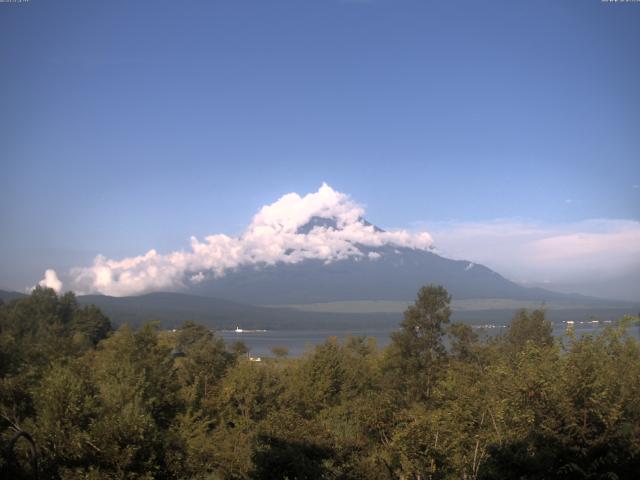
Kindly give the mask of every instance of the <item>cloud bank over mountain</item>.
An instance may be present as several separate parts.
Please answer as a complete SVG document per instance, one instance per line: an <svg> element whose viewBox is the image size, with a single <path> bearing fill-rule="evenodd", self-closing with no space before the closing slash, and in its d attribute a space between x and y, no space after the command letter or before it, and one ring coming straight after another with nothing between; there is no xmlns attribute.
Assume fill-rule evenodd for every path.
<svg viewBox="0 0 640 480"><path fill-rule="evenodd" d="M296 193L286 194L275 202L261 208L243 234L237 238L222 234L210 235L201 240L191 237L190 251L177 251L162 255L153 249L143 255L117 260L97 256L91 266L72 269L69 284L75 291L83 293L99 293L115 296L125 296L160 290L176 290L212 277L218 277L239 266L256 264L297 263L307 259L318 259L327 262L367 255L361 248L388 245L428 250L432 247L432 237L426 232L411 233L405 230L382 231L364 221L364 209L345 194L336 191L324 183L317 192L301 196ZM330 221L313 223L317 219L326 219Z"/></svg>

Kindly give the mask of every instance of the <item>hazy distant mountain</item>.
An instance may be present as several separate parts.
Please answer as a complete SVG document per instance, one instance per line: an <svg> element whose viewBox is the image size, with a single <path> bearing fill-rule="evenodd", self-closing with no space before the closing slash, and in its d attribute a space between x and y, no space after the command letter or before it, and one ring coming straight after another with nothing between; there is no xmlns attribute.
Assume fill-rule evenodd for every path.
<svg viewBox="0 0 640 480"><path fill-rule="evenodd" d="M275 329L292 328L296 329L323 328L329 329L358 328L393 325L397 324L401 315L397 313L377 313L364 315L348 313L309 312L285 308L270 308L244 304L213 298L166 292L159 292L139 296L115 297L100 295L77 295L77 302L82 305L96 305L108 316L115 325L129 324L136 326L151 321L159 321L164 328L174 328L189 320L217 329L232 329L239 325L245 328L262 328ZM13 300L27 298L26 294L10 291L0 290L0 300L7 303Z"/></svg>
<svg viewBox="0 0 640 480"><path fill-rule="evenodd" d="M482 298L496 298L547 301L571 296L535 288L526 288L508 280L487 267L467 261L451 260L427 250L385 245L375 248L355 244L364 255L327 263L321 260L306 260L296 263L279 262L274 265L259 265L245 266L229 271L222 277L211 279L190 287L188 293L254 304L273 305L328 302L355 300L409 300L414 298L417 291L422 285L431 283L444 285L455 299ZM303 234L316 227L327 228L338 228L332 219L313 217L309 223L298 229Z"/></svg>
<svg viewBox="0 0 640 480"><path fill-rule="evenodd" d="M640 271L631 271L613 276L598 277L590 276L570 282L558 283L542 283L535 285L544 288L549 288L559 292L572 292L579 291L587 295L601 298L612 299L619 299L625 301L640 302Z"/></svg>
<svg viewBox="0 0 640 480"><path fill-rule="evenodd" d="M0 298L3 302L7 302L14 299L19 298L24 298L28 295L17 292L12 291L0 290Z"/></svg>
<svg viewBox="0 0 640 480"><path fill-rule="evenodd" d="M117 324L139 325L150 320L159 320L163 326L171 328L176 327L186 320L194 321L217 329L230 329L240 326L244 328L292 328L296 329L317 328L371 327L378 325L396 325L401 317L400 313L377 313L366 315L347 313L308 312L286 308L271 308L244 304L213 298L176 293L160 292L145 295L128 297L113 297L98 295L78 296L78 302L85 305L92 304L97 306Z"/></svg>
<svg viewBox="0 0 640 480"><path fill-rule="evenodd" d="M326 330L328 335L336 331L369 331L375 328L396 326L400 321L407 302L367 302L351 304L327 304L289 308L262 307L213 298L176 293L160 292L140 296L114 297L99 295L77 296L78 302L83 305L95 304L117 325L125 324L138 325L157 319L164 328L176 328L188 319L216 329L251 328L310 330ZM564 299L548 304L551 321L576 320L588 320L593 316L603 319L617 319L626 314L634 314L640 309L639 305L581 301ZM535 307L535 303L493 300L485 301L453 301L453 320L479 324L492 323L505 324L512 318L516 309L524 306ZM6 302L28 297L24 294L0 290L0 299Z"/></svg>

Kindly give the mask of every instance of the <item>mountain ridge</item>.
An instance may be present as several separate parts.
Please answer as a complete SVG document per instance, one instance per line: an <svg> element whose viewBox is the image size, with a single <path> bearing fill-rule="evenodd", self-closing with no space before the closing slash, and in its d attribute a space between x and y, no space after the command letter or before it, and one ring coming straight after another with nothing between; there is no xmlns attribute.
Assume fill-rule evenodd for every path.
<svg viewBox="0 0 640 480"><path fill-rule="evenodd" d="M334 309L335 305L296 305L269 307L243 304L224 300L172 292L156 292L148 294L125 297L112 297L104 295L81 295L76 298L80 305L97 305L116 325L129 324L135 326L151 321L159 321L164 328L178 328L184 321L191 320L214 329L233 329L237 326L247 329L256 328L277 329L342 331L367 330L397 326L401 319L404 307L412 301L396 302L393 309L388 309L388 302L381 302L380 306L372 302L352 308ZM535 302L527 303L492 301L466 302L453 300L453 321L461 321L471 324L506 324L520 307L537 308ZM616 319L626 314L635 314L640 306L632 303L627 304L598 302L582 305L568 301L564 306L559 302L549 305L548 316L553 321L578 320L588 320L595 316L604 319ZM0 290L0 299L7 303L13 300L27 298L26 294Z"/></svg>
<svg viewBox="0 0 640 480"><path fill-rule="evenodd" d="M300 303L318 303L354 300L407 300L414 297L417 286L428 284L441 284L457 299L479 298L499 298L547 301L555 299L583 298L579 295L553 292L537 287L530 288L521 286L503 277L498 273L483 265L463 260L451 260L430 251L385 245L377 248L358 246L363 255L330 262L314 259L308 259L295 263L278 262L271 265L256 265L242 266L227 272L222 276L185 288L184 293L221 298L254 304L269 305Z"/></svg>
<svg viewBox="0 0 640 480"><path fill-rule="evenodd" d="M377 245L366 244L350 239L344 255L337 259L306 258L299 260L246 264L229 269L222 274L184 287L183 293L221 298L238 302L263 305L297 304L371 300L400 301L411 299L419 286L429 284L441 284L457 299L484 298L497 298L544 301L581 297L577 295L553 292L538 287L528 288L512 282L488 267L470 261L449 259L434 252L432 245L424 248L405 246L390 240L382 241ZM341 225L337 217L329 215L314 215L304 224L297 227L296 234L306 235L328 231L337 236L352 227ZM375 232L386 233L380 228L361 217L354 223ZM344 238L351 238L347 231Z"/></svg>

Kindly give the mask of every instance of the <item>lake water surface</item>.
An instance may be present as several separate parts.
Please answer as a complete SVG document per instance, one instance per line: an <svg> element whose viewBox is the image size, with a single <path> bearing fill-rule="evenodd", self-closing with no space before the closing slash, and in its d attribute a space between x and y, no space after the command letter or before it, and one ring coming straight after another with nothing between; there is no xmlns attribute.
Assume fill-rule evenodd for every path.
<svg viewBox="0 0 640 480"><path fill-rule="evenodd" d="M291 329L281 330L270 330L257 332L247 331L240 333L232 331L216 331L228 344L235 341L243 341L250 349L249 354L253 357L267 357L272 356L271 349L277 346L288 347L290 356L298 356L317 345L323 343L328 337L337 337L343 340L347 335L358 336L375 337L378 347L384 347L390 343L390 333L394 331L399 327L378 328L353 330L295 330ZM576 322L573 326L577 336L588 334L597 334L611 323ZM491 325L489 326L474 326L475 330L485 335L496 335L504 332L506 325ZM568 325L564 322L554 324L553 334L557 337L565 336ZM632 326L628 331L636 338L640 338L638 326Z"/></svg>

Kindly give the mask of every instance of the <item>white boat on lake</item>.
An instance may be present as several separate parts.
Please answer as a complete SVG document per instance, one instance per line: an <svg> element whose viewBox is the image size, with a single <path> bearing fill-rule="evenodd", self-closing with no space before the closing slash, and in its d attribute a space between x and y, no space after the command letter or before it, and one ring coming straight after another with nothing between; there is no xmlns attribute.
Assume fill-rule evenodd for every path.
<svg viewBox="0 0 640 480"><path fill-rule="evenodd" d="M268 331L264 329L245 329L241 328L238 326L236 326L236 329L231 332L238 333L264 333Z"/></svg>

